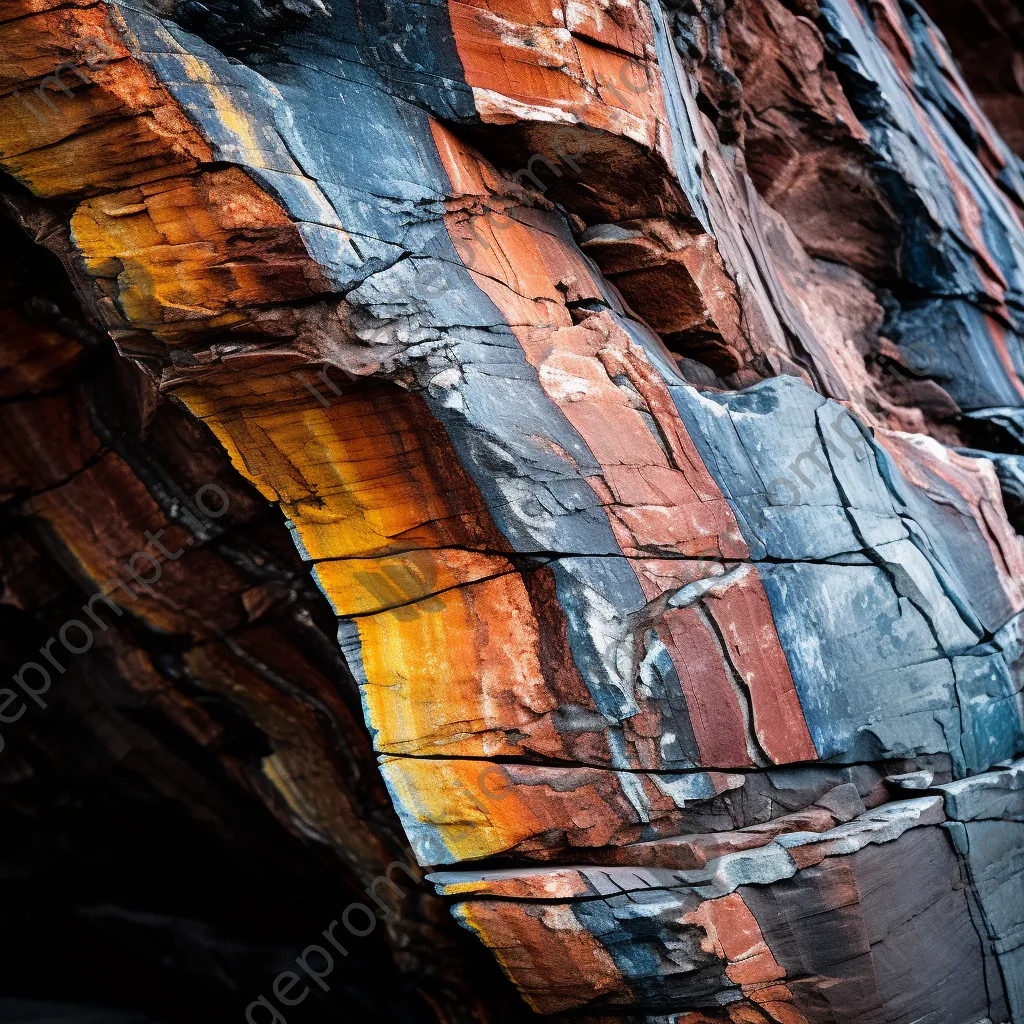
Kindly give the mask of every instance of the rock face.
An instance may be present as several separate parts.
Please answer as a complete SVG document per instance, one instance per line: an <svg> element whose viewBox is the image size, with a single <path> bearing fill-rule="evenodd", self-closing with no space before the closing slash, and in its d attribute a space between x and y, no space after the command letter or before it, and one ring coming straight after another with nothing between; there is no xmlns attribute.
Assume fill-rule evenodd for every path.
<svg viewBox="0 0 1024 1024"><path fill-rule="evenodd" d="M65 806L154 807L165 821L187 812L208 846L248 864L238 885L263 892L254 857L278 880L310 877L369 902L363 972L345 977L368 1019L493 1022L549 1015L653 1024L1024 1023L1024 760L1024 444L1024 186L1020 12L1008 1L831 0L333 1L0 0L0 166L6 172L0 358L3 658L13 679L0 707L11 827L41 815L60 843L77 834ZM296 1000L253 967L253 931L230 914L215 938L176 910L162 924L199 964L217 956L216 998L253 1023L291 1019ZM138 930L138 904L119 892L103 920L123 939ZM327 999L305 950L297 983Z"/></svg>

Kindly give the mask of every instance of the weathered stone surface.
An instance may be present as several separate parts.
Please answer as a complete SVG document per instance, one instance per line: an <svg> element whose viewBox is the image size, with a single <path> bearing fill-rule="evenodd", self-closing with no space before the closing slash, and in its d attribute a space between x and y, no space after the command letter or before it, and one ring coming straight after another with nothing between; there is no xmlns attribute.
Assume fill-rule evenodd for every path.
<svg viewBox="0 0 1024 1024"><path fill-rule="evenodd" d="M983 990L960 991L955 978L937 972L959 960L984 972L987 949L973 929L957 860L937 824L943 820L941 799L934 797L892 804L819 836L793 833L749 854L727 854L695 871L615 868L570 868L430 875L441 893L475 897L456 906L456 914L489 945L537 1010L551 1012L589 1005L607 1007L635 1002L650 1008L755 1006L782 1003L783 1020L816 1020L827 1005L837 1020L857 1020L867 1012L898 1017L909 1006L939 1014L938 1019L957 1021L990 1008ZM949 929L946 964L930 961L934 974L925 979L915 958L938 926ZM902 875L895 867L906 855L915 858L914 888L895 899ZM581 975L594 979L589 988L580 984Z"/></svg>
<svg viewBox="0 0 1024 1024"><path fill-rule="evenodd" d="M1024 1012L1024 988L1021 983L1021 971L1024 966L1024 933L1018 908L1024 903L1024 761L1016 761L1007 768L948 783L941 787L949 820L945 827L966 865L970 882L978 903L979 930L998 962L1003 976L1012 1020L1017 1020Z"/></svg>
<svg viewBox="0 0 1024 1024"><path fill-rule="evenodd" d="M1008 125L1015 101L1005 67L1021 57L1012 11L985 3L983 31L937 0L927 4L965 61L961 74L938 28L913 0L570 3L212 0L202 3L0 2L0 164L12 253L0 297L0 482L6 527L0 546L4 650L28 727L4 716L4 747L23 746L27 772L76 773L74 750L54 754L42 712L66 682L69 727L174 804L238 837L282 831L330 850L348 884L369 892L388 866L431 869L438 895L387 896L387 934L396 961L438 1021L526 1020L527 1010L477 985L469 949L445 909L487 945L533 1010L669 1022L1003 1022L1024 1016L1024 931L1020 756L1024 749L1024 487L1024 180L1020 160L985 115ZM90 635L85 651L68 642L70 620ZM239 800L265 824L241 825ZM978 53L1000 57L986 78Z"/></svg>

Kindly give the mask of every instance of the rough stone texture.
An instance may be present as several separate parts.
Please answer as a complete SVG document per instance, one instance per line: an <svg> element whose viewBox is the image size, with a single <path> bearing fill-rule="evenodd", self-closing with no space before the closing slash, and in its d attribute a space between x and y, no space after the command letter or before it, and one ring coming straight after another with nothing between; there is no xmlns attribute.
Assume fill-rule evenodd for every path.
<svg viewBox="0 0 1024 1024"><path fill-rule="evenodd" d="M1024 1021L1023 753L1024 742L1024 169L1019 158L1020 23L1010 4L835 0L505 2L0 0L0 156L4 228L0 361L3 658L18 688L0 709L10 821L42 813L57 846L78 834L69 805L194 818L202 844L244 862L266 856L239 881L256 892L304 874L357 899L397 862L405 873L379 903L383 925L342 980L369 1019L495 1022L568 1012L650 1024ZM255 941L228 907L217 927L176 910L152 928L219 969L202 983L236 1013L263 990ZM83 918L132 944L140 909L114 878ZM284 948L318 902L311 885L266 945ZM227 867L198 887L214 901Z"/></svg>

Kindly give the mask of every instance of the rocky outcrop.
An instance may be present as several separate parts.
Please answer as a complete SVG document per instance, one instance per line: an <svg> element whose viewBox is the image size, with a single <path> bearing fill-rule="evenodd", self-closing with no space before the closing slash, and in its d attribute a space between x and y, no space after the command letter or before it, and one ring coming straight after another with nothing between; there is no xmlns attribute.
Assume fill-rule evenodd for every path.
<svg viewBox="0 0 1024 1024"><path fill-rule="evenodd" d="M78 771L131 806L123 773L199 820L217 845L290 843L271 863L285 877L327 853L326 875L374 897L394 962L420 994L382 1013L480 1022L564 1013L652 1023L1024 1020L1020 754L1024 753L1024 544L1017 532L1024 499L1024 183L1020 160L990 121L994 106L968 56L981 46L954 10L933 5L964 66L914 0L764 0L543 4L362 2L125 4L5 0L0 74L0 151L10 238L3 363L4 610L12 687L1 756L79 787ZM254 1022L294 1005L275 988L241 1009ZM1016 53L1009 11L986 23ZM384 979L397 972L383 946L366 955ZM526 1002L507 994L485 946Z"/></svg>

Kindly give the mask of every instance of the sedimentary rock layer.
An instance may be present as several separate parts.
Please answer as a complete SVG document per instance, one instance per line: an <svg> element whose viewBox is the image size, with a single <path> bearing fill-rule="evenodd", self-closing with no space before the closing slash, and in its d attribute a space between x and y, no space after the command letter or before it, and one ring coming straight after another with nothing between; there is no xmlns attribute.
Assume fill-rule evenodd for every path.
<svg viewBox="0 0 1024 1024"><path fill-rule="evenodd" d="M0 479L20 532L4 552L5 604L40 615L33 565L58 564L87 599L101 587L118 629L96 636L119 677L206 748L238 723L210 718L182 687L216 695L269 742L270 753L220 759L284 824L331 849L364 886L402 849L388 796L412 851L460 922L487 945L533 1010L670 1021L1007 1021L1024 1015L1018 757L1024 749L1024 544L1015 529L1024 497L1024 180L1018 158L985 116L932 20L910 0L632 4L382 3L234 5L4 0L0 151L8 215L64 263L82 310L8 302ZM391 907L390 937L405 969L425 979L440 1018L490 1020L470 981L440 981L462 954L432 895ZM67 671L50 646L14 648L49 680ZM125 575L145 547L149 576Z"/></svg>

